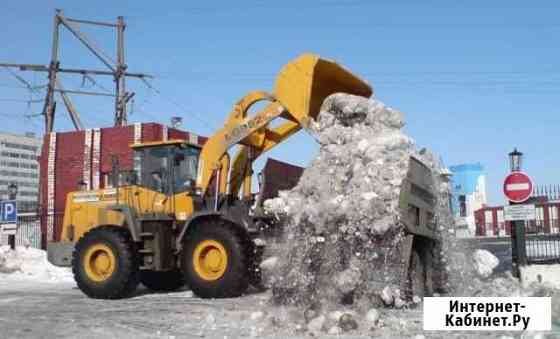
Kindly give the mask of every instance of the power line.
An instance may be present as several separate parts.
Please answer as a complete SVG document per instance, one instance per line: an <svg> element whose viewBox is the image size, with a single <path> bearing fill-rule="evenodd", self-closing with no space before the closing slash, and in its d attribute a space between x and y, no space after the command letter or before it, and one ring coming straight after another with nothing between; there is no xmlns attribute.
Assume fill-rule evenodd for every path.
<svg viewBox="0 0 560 339"><path fill-rule="evenodd" d="M31 100L13 99L8 98L6 99L0 98L0 102L11 102L28 103L37 103L44 102L44 100L43 99Z"/></svg>
<svg viewBox="0 0 560 339"><path fill-rule="evenodd" d="M208 121L207 121L201 116L197 113L194 113L178 102L170 98L163 95L162 92L144 78L140 78L148 88L158 95L159 97L172 104L184 111L187 112L196 118L199 122L203 124L206 129L210 132L213 132L214 130L211 126Z"/></svg>

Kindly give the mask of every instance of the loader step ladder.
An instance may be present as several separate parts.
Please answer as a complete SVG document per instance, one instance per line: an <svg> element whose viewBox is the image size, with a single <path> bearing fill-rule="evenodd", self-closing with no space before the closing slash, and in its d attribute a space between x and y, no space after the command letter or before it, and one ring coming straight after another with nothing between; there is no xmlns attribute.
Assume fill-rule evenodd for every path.
<svg viewBox="0 0 560 339"><path fill-rule="evenodd" d="M142 247L138 252L141 256L141 261L140 270L150 270L154 268L154 259L153 240L155 236L152 232L142 232L138 235L140 235Z"/></svg>

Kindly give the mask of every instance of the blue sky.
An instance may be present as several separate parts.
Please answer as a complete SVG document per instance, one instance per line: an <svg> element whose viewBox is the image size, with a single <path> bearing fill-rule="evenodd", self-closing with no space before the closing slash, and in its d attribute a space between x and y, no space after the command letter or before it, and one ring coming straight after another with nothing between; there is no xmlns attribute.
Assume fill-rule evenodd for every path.
<svg viewBox="0 0 560 339"><path fill-rule="evenodd" d="M502 179L507 172L507 154L515 145L527 155L525 169L538 184L557 183L560 161L557 152L560 119L557 93L560 89L559 3L554 1L525 2L517 1L368 1L338 0L269 2L265 1L207 1L203 2L171 1L22 1L3 2L0 61L47 64L50 57L52 19L55 8L62 8L68 17L110 21L123 14L126 21L126 56L130 71L153 74L155 92L133 78L127 84L136 94L131 121L168 121L172 115L183 116L185 128L205 135L219 127L234 102L251 89L271 90L275 74L282 65L303 52L312 52L337 60L372 83L378 98L405 113L407 123L406 130L420 146L426 146L439 154L448 165L478 161L485 166L490 204L501 204L504 200L500 190ZM3 121L2 130L42 132L42 118L32 116L41 111L42 103L26 104L30 94L7 72L0 69L0 117ZM87 127L109 126L112 122L113 102L109 99L75 98L75 103ZM103 68L67 31L61 35L61 65L66 67ZM317 146L302 133L270 154L275 157L304 165L316 154ZM64 76L62 80L66 88L97 90L112 89L112 80L95 77L95 85L76 76ZM82 28L109 53L114 55L113 33L105 28ZM45 73L19 72L31 83L39 85L46 83ZM60 104L56 125L58 131L72 128ZM43 93L38 93L32 99L42 99Z"/></svg>

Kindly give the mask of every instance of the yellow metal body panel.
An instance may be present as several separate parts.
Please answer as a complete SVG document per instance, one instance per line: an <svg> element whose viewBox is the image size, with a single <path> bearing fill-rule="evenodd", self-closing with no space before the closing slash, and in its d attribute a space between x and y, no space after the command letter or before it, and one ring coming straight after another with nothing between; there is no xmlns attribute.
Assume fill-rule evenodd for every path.
<svg viewBox="0 0 560 339"><path fill-rule="evenodd" d="M112 188L99 190L70 192L67 198L61 241L75 241L92 228L103 225L110 225L125 226L125 215L110 208L118 204L128 206L137 213L142 214L154 213L172 215L178 220L185 220L194 212L193 199L185 193L170 196L138 186L125 186L118 189Z"/></svg>

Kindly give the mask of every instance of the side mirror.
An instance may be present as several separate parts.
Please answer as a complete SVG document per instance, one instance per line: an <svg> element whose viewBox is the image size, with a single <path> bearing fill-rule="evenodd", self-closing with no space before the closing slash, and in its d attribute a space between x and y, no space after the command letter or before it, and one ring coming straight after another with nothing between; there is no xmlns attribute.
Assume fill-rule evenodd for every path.
<svg viewBox="0 0 560 339"><path fill-rule="evenodd" d="M186 192L190 193L194 192L195 188L195 181L192 179L187 179L183 184L186 190Z"/></svg>

